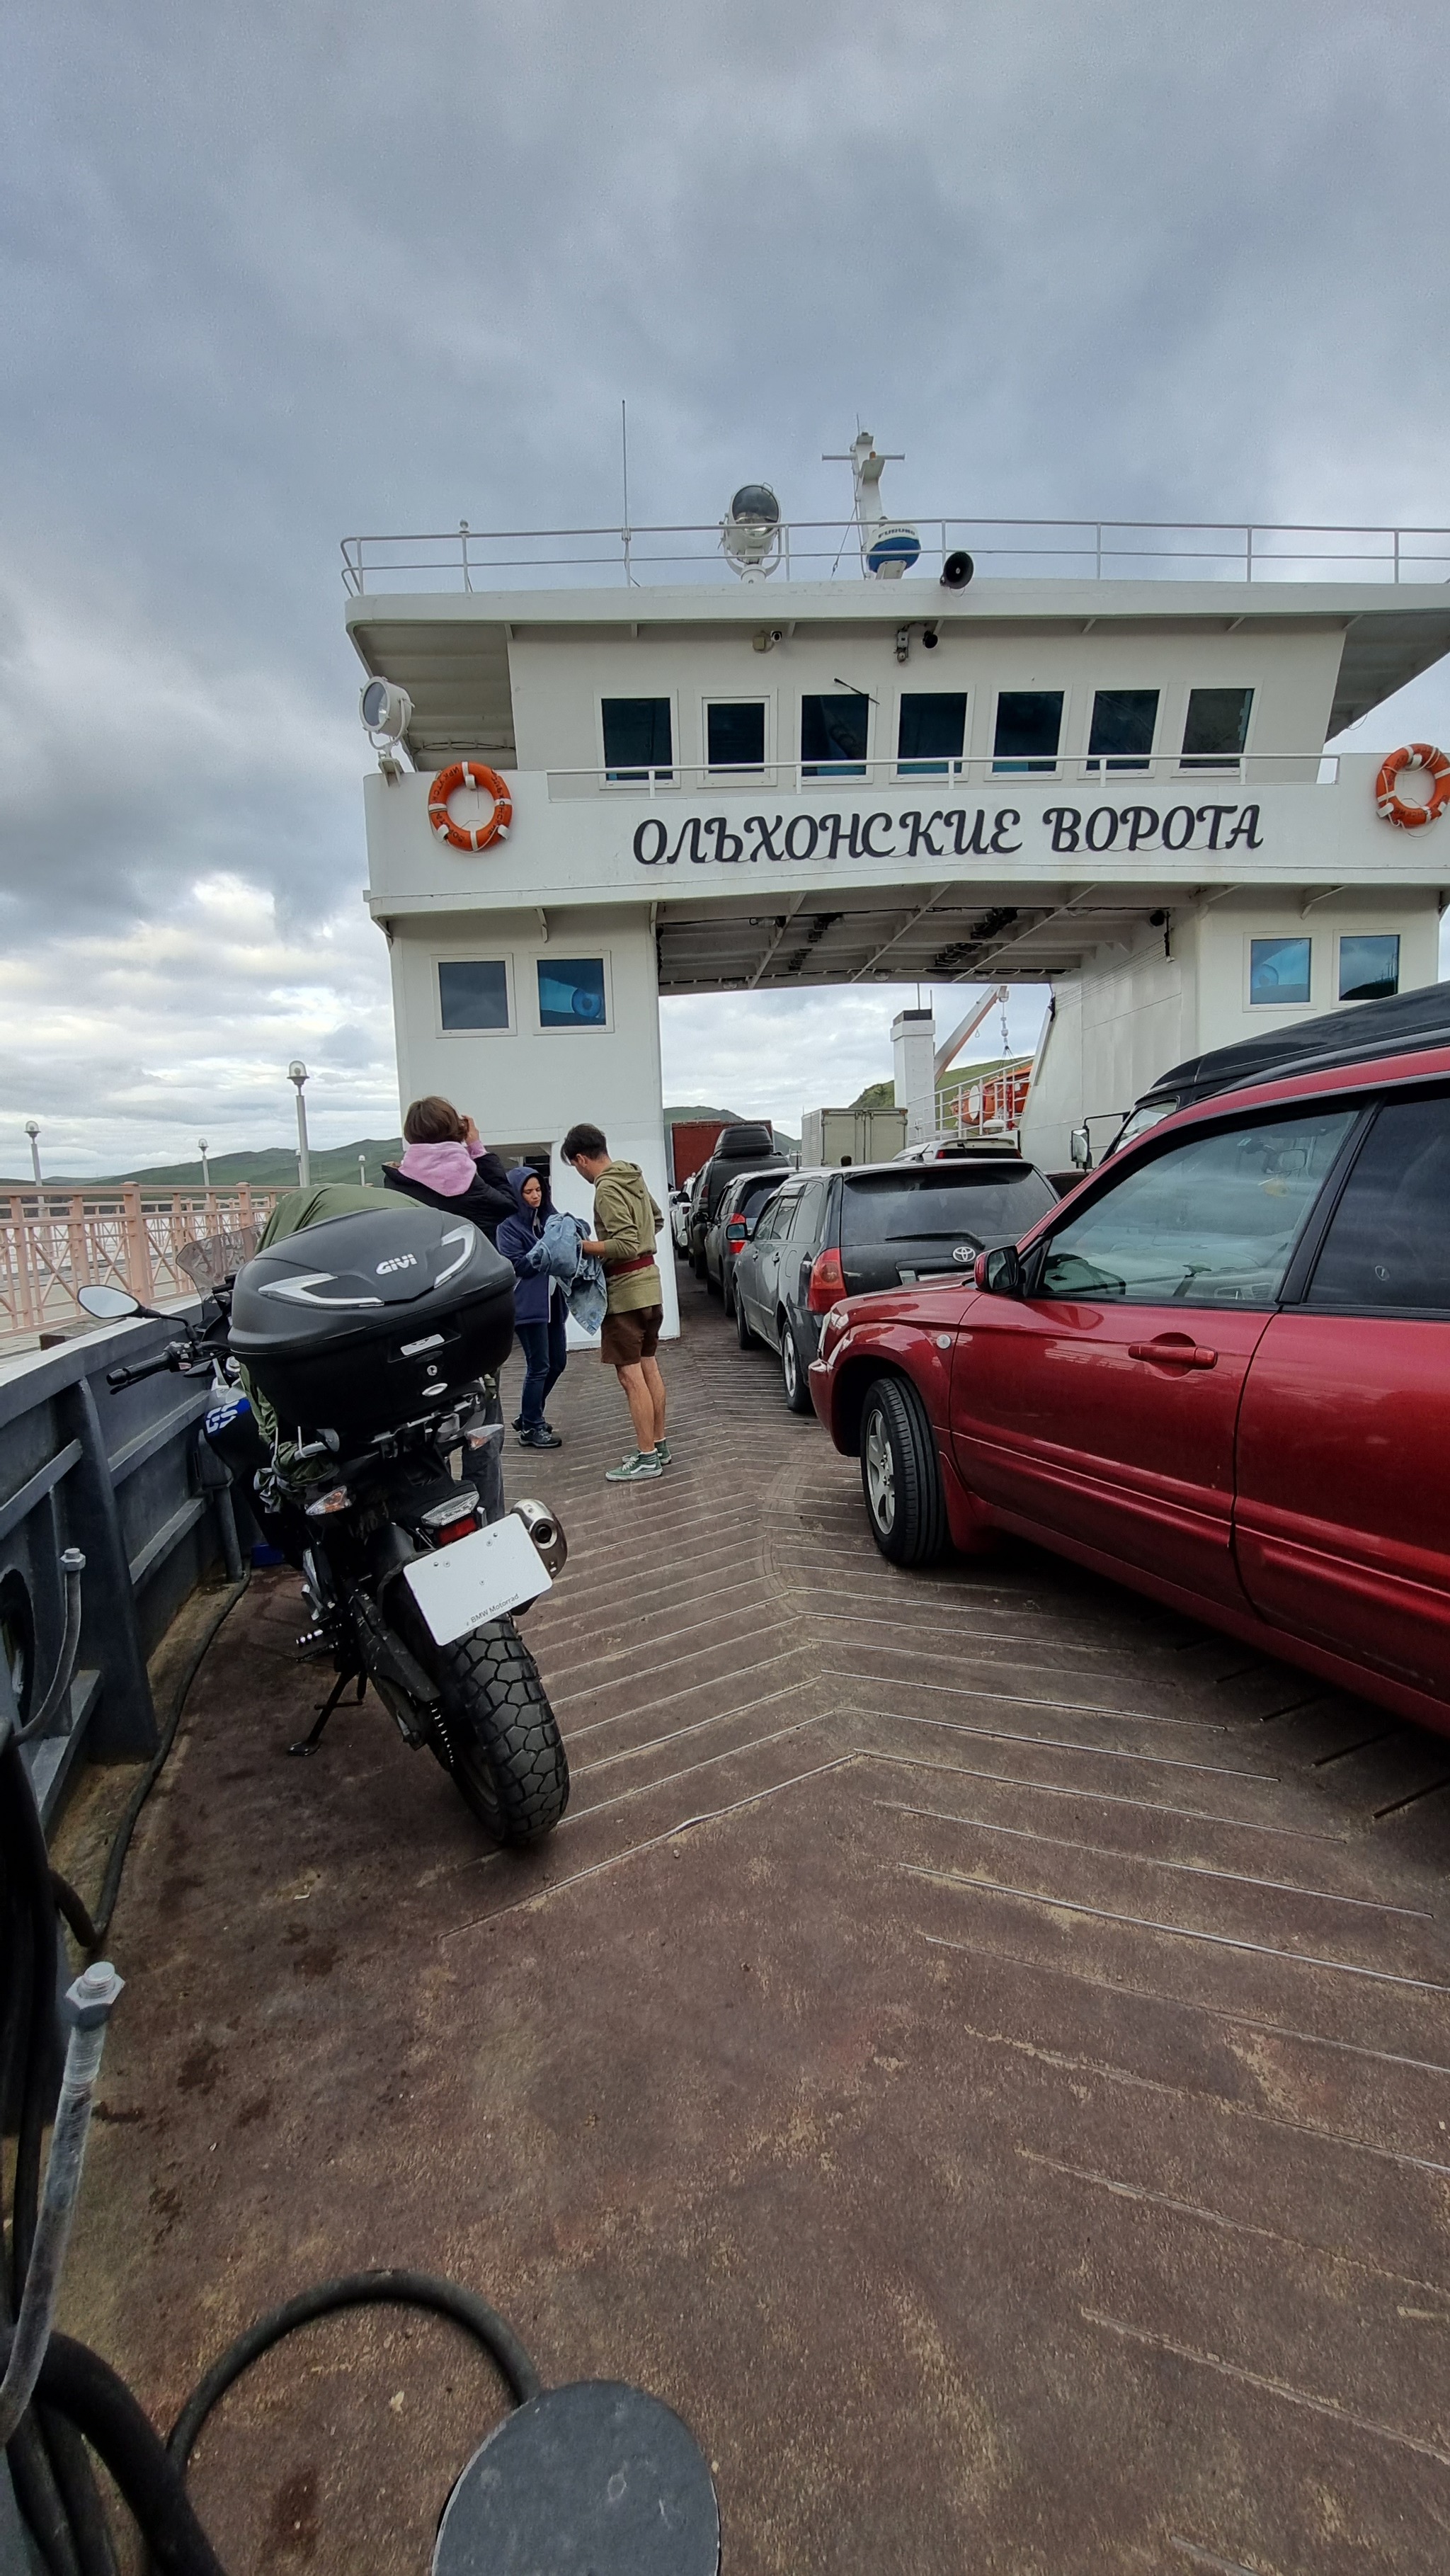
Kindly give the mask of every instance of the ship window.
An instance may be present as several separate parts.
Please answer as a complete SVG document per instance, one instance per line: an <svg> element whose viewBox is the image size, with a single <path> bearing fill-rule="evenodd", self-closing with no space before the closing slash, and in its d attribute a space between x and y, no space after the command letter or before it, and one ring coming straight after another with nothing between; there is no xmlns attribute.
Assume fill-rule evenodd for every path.
<svg viewBox="0 0 1450 2576"><path fill-rule="evenodd" d="M998 772L1052 771L1057 761L1064 700L1062 692L1015 691L998 694L994 747L994 770Z"/></svg>
<svg viewBox="0 0 1450 2576"><path fill-rule="evenodd" d="M1206 768L1235 763L1244 751L1253 696L1252 688L1199 688L1190 691L1182 748L1183 768Z"/></svg>
<svg viewBox="0 0 1450 2576"><path fill-rule="evenodd" d="M840 695L805 695L801 702L801 763L804 776L848 777L865 775L870 699L854 692Z"/></svg>
<svg viewBox="0 0 1450 2576"><path fill-rule="evenodd" d="M1310 1002L1311 960L1311 940L1307 937L1259 938L1250 940L1250 1005L1279 1007Z"/></svg>
<svg viewBox="0 0 1450 2576"><path fill-rule="evenodd" d="M563 959L550 956L537 960L537 975L540 1025L544 1029L603 1029L607 1023L607 1004L603 958Z"/></svg>
<svg viewBox="0 0 1450 2576"><path fill-rule="evenodd" d="M706 708L706 757L710 769L750 770L763 768L765 757L765 703L759 700L712 702Z"/></svg>
<svg viewBox="0 0 1450 2576"><path fill-rule="evenodd" d="M897 764L899 776L948 776L951 762L960 760L964 748L966 693L936 692L902 693L899 706Z"/></svg>
<svg viewBox="0 0 1450 2576"><path fill-rule="evenodd" d="M1398 934L1343 934L1339 942L1339 999L1343 1001L1393 997L1399 990L1400 939Z"/></svg>
<svg viewBox="0 0 1450 2576"><path fill-rule="evenodd" d="M510 1025L507 969L503 960L447 960L439 961L438 968L441 1026L446 1031L507 1030Z"/></svg>
<svg viewBox="0 0 1450 2576"><path fill-rule="evenodd" d="M1095 693L1088 749L1090 759L1110 771L1145 770L1152 753L1159 701L1157 690L1101 690Z"/></svg>
<svg viewBox="0 0 1450 2576"><path fill-rule="evenodd" d="M673 761L671 703L668 697L654 698L605 698L602 702L604 765L611 784L645 779L652 772L669 778Z"/></svg>

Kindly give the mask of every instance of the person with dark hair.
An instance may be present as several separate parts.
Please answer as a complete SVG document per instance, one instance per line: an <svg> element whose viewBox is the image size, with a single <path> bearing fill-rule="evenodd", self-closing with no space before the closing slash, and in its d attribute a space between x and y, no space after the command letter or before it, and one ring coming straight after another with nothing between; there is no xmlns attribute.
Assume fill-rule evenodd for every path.
<svg viewBox="0 0 1450 2576"><path fill-rule="evenodd" d="M467 1215L495 1244L500 1223L516 1214L516 1201L500 1156L480 1142L474 1121L438 1095L428 1095L410 1103L403 1124L405 1151L398 1164L384 1166L383 1185L441 1210Z"/></svg>
<svg viewBox="0 0 1450 2576"><path fill-rule="evenodd" d="M664 1219L636 1163L611 1158L603 1131L583 1121L571 1127L562 1143L563 1158L594 1187L594 1233L580 1247L603 1262L607 1295L600 1345L601 1362L614 1367L628 1404L636 1440L635 1451L606 1473L606 1482L631 1482L657 1479L671 1460L665 1435L666 1392L656 1356L663 1315L663 1289L655 1252L656 1234Z"/></svg>
<svg viewBox="0 0 1450 2576"><path fill-rule="evenodd" d="M563 1286L547 1269L533 1269L528 1262L553 1211L546 1177L527 1163L511 1170L507 1176L515 1201L515 1212L498 1228L497 1249L512 1262L516 1274L515 1329L526 1363L520 1415L514 1424L522 1448L554 1448L563 1444L545 1417L546 1399L565 1370L567 1308Z"/></svg>

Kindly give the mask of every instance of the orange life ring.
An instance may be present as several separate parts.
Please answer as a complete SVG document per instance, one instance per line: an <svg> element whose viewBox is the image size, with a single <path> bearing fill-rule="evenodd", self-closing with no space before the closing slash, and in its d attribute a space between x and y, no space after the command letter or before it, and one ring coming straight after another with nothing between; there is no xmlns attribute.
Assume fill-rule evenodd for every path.
<svg viewBox="0 0 1450 2576"><path fill-rule="evenodd" d="M1393 752L1384 762L1377 776L1375 792L1377 809L1382 818L1401 828L1418 828L1436 820L1450 801L1450 760L1434 745L1413 742ZM1432 793L1424 805L1408 803L1396 793L1399 775L1404 768L1418 765L1431 775Z"/></svg>
<svg viewBox="0 0 1450 2576"><path fill-rule="evenodd" d="M503 777L495 769L480 762L464 760L448 766L434 778L428 795L428 818L435 835L457 850L474 851L485 849L497 838L507 837L512 818L512 798ZM448 808L452 794L462 787L471 787L489 795L493 801L493 813L476 830L461 826L452 821Z"/></svg>

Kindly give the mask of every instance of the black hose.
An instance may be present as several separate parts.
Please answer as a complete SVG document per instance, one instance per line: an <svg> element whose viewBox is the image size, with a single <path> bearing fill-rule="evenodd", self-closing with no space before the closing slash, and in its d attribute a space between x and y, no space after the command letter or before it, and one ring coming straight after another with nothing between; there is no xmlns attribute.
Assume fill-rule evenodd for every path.
<svg viewBox="0 0 1450 2576"><path fill-rule="evenodd" d="M78 1892L59 1872L52 1868L50 1872L51 1893L56 1907L82 1951L90 1956L99 1950L103 1936L95 1924Z"/></svg>
<svg viewBox="0 0 1450 2576"><path fill-rule="evenodd" d="M168 2454L183 2470L207 2417L231 2385L266 2352L297 2329L338 2311L367 2304L393 2304L430 2310L460 2326L491 2357L518 2405L541 2393L542 2383L525 2349L505 2320L481 2298L453 2283L422 2273L403 2270L376 2270L335 2278L303 2293L261 2318L226 2349L186 2401L168 2437Z"/></svg>
<svg viewBox="0 0 1450 2576"><path fill-rule="evenodd" d="M247 1565L239 1582L232 1586L187 1661L173 1694L171 1708L156 1750L132 1794L118 1828L107 1859L98 1901L89 1918L91 1939L84 1944L93 1956L106 1940L117 1901L130 1842L142 1812L172 1750L192 1683L220 1628L247 1590L252 1572Z"/></svg>
<svg viewBox="0 0 1450 2576"><path fill-rule="evenodd" d="M92 2447L111 2474L164 2576L226 2576L187 2495L181 2472L135 2397L109 2365L79 2342L55 2332L49 2341L35 2394L42 2409L62 2416ZM8 2354L12 2330L0 2333L0 2368Z"/></svg>
<svg viewBox="0 0 1450 2576"><path fill-rule="evenodd" d="M22 2524L38 2550L48 2576L79 2576L77 2555L66 2514L33 2406L22 2418L5 2452Z"/></svg>
<svg viewBox="0 0 1450 2576"><path fill-rule="evenodd" d="M13 2188L10 2287L12 2310L17 2313L33 2242L38 2209L42 2137L54 2099L51 2077L55 2038L59 1958L56 1918L49 1882L49 1861L39 1815L18 1744L12 1736L0 1751L0 1801L13 1845L8 1857L16 1875L30 1927L30 1998Z"/></svg>
<svg viewBox="0 0 1450 2576"><path fill-rule="evenodd" d="M118 2576L117 2561L108 2520L84 2438L68 2418L53 2407L40 2405L37 2410L58 2494L75 2551L80 2576Z"/></svg>

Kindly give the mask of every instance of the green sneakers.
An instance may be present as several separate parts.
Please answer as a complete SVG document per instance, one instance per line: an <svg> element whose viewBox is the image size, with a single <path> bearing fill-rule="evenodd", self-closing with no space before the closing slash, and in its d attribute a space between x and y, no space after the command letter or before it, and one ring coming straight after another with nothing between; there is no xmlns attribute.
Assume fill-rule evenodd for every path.
<svg viewBox="0 0 1450 2576"><path fill-rule="evenodd" d="M633 1482L659 1479L663 1471L658 1454L653 1451L647 1454L636 1451L626 1458L620 1465L605 1471L605 1482Z"/></svg>
<svg viewBox="0 0 1450 2576"><path fill-rule="evenodd" d="M656 1445L654 1453L662 1469L671 1463L671 1455L668 1439L661 1439Z"/></svg>

